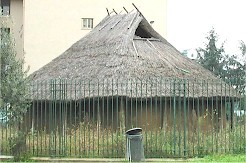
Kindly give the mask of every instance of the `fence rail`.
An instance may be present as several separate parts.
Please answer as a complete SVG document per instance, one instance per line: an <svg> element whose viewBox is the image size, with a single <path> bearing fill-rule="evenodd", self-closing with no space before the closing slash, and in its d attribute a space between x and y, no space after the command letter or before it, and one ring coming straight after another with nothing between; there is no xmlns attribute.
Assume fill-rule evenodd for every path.
<svg viewBox="0 0 246 163"><path fill-rule="evenodd" d="M26 144L26 149L32 156L52 156L81 157L124 157L126 144L125 131L130 128L137 127L143 128L143 140L145 157L188 157L201 156L213 153L241 153L246 152L246 130L245 97L243 84L237 83L237 91L234 83L227 84L223 81L166 79L141 80L127 80L123 81L113 80L93 81L53 80L34 83L30 83L30 101L31 105L24 116L24 121L21 125L21 129L27 133ZM10 154L9 143L9 138L14 132L12 127L8 125L7 118L2 108L0 123L0 135L1 139L0 150L0 154Z"/></svg>

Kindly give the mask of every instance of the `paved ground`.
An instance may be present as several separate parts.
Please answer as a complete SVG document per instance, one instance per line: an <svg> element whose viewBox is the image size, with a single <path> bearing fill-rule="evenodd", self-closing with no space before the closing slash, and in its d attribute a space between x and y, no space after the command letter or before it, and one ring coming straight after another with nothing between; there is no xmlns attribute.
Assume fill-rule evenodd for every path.
<svg viewBox="0 0 246 163"><path fill-rule="evenodd" d="M116 158L112 159L108 158L59 158L41 157L32 157L31 159L38 162L97 162L129 162L126 159L122 158ZM150 159L145 159L145 162L186 162L195 159L175 159L167 158L159 159L154 158ZM10 156L0 156L0 162L5 160L6 161L14 157ZM196 161L198 161L197 158Z"/></svg>
<svg viewBox="0 0 246 163"><path fill-rule="evenodd" d="M115 159L101 158L43 158L37 157L39 158L33 158L33 160L49 162L127 162L126 159L119 158ZM145 162L171 162L169 161L178 162L184 162L188 160L180 159L146 159Z"/></svg>
<svg viewBox="0 0 246 163"><path fill-rule="evenodd" d="M103 158L59 158L41 157L32 157L31 159L38 162L127 162L126 159L122 158L113 159ZM166 158L168 159L163 158L165 159L146 159L145 162L187 162L195 159L174 159ZM10 156L1 156L0 154L0 162L6 160L6 161L14 157ZM197 158L196 161L198 161Z"/></svg>

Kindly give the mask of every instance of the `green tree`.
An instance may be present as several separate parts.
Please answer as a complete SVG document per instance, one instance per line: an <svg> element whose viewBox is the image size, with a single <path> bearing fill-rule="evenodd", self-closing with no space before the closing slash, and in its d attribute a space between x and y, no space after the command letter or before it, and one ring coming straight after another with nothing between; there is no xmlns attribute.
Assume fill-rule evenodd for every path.
<svg viewBox="0 0 246 163"><path fill-rule="evenodd" d="M228 55L228 59L226 61L226 78L234 87L244 98L241 98L239 102L239 109L241 110L245 110L246 102L245 96L246 82L246 58L245 60L246 54L246 46L244 42L242 41L241 40L239 48L241 52L240 54L234 55L230 57Z"/></svg>
<svg viewBox="0 0 246 163"><path fill-rule="evenodd" d="M243 46L245 46L245 45L242 41L239 48L241 49L241 54L233 55L232 56L226 55L225 59L224 60L224 80L229 83L233 85L235 88L235 89L239 91L239 93L245 93L245 77L246 65L244 57L245 57L245 52L243 52Z"/></svg>
<svg viewBox="0 0 246 163"><path fill-rule="evenodd" d="M214 29L213 29L209 31L209 35L206 37L207 43L205 44L205 48L198 48L197 51L197 62L198 62L205 68L209 70L217 76L224 80L226 82L231 85L241 94L245 94L246 82L246 47L245 43L241 40L239 48L241 52L240 54L229 55L225 53L224 47L224 43L223 43L219 46L217 46L218 42L218 36ZM245 104L244 99L241 99L240 109L243 109Z"/></svg>
<svg viewBox="0 0 246 163"><path fill-rule="evenodd" d="M23 59L16 59L16 54L15 45L11 37L10 32L8 28L1 28L1 42L0 51L1 63L0 61L1 67L1 82L0 93L1 105L0 109L5 112L8 118L7 124L13 129L14 133L9 141L11 150L17 162L21 154L24 150L25 144L25 132L21 130L20 126L23 120L23 117L26 112L29 105L27 100L28 98L28 88L27 86L28 82L26 77L28 72L23 71Z"/></svg>
<svg viewBox="0 0 246 163"><path fill-rule="evenodd" d="M206 39L208 43L205 44L205 48L198 48L197 51L198 56L197 61L205 68L209 70L215 74L217 76L221 78L228 83L232 84L239 92L244 93L245 78L246 64L245 65L246 61L245 59L246 55L246 47L245 43L241 40L239 49L241 50L241 54L231 55L226 54L224 48L224 43L222 43L218 48L218 36L214 29L213 29L209 31L209 35L206 38Z"/></svg>
<svg viewBox="0 0 246 163"><path fill-rule="evenodd" d="M213 29L211 30L210 30L208 35L206 38L206 39L208 43L205 43L205 48L198 48L197 51L197 61L205 68L209 70L215 74L217 76L221 77L223 76L224 58L225 52L224 47L224 43L222 43L218 48L218 36L214 29Z"/></svg>
<svg viewBox="0 0 246 163"><path fill-rule="evenodd" d="M241 39L240 44L239 50L240 49L242 53L243 58L244 56L243 60L245 64L246 62L246 45Z"/></svg>

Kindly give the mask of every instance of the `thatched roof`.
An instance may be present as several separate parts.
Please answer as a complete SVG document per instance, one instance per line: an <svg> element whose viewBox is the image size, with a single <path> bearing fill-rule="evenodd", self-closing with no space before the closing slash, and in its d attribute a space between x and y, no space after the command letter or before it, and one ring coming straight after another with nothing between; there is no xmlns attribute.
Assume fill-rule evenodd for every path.
<svg viewBox="0 0 246 163"><path fill-rule="evenodd" d="M95 83L98 81L105 83L105 80L109 81L113 80L122 83L127 83L130 81L147 81L151 79L161 78L196 79L210 80L220 82L218 78L214 76L211 72L207 70L195 62L184 56L160 35L155 31L141 13L137 10L134 10L126 14L108 15L87 35L72 45L68 50L37 71L30 75L30 79L35 82L46 81L52 79L67 79L75 81L83 80ZM145 90L149 96L156 95L161 96L172 95L161 92L156 93ZM127 96L131 96L129 92L125 91L117 91L117 95ZM223 93L208 92L210 96L223 96ZM88 91L84 94L80 94L81 98L92 96ZM35 98L41 97L40 91L34 91ZM103 96L102 90L105 89L101 85L99 91L99 96ZM133 84L131 88L132 90L136 90L136 86ZM72 99L77 98L76 95L71 95ZM68 90L76 90L75 86ZM225 90L225 84L223 84L223 90ZM50 96L47 90L46 96ZM136 92L134 96L139 97ZM212 91L212 86L208 89ZM51 90L51 88L47 88L46 89ZM196 94L197 97L201 95ZM115 89L116 85L113 84ZM123 89L129 89L126 87Z"/></svg>

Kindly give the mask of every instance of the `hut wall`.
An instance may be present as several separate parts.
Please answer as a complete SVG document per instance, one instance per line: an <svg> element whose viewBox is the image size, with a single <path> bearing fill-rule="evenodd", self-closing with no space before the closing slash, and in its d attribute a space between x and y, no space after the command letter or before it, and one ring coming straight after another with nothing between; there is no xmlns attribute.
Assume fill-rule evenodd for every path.
<svg viewBox="0 0 246 163"><path fill-rule="evenodd" d="M83 99L76 101L70 100L72 101L33 101L24 118L23 129L27 131L42 130L48 132L55 130L59 130L59 132L64 131L65 128L76 128L80 125L84 125L92 128L95 127L110 128L117 129L120 123L118 117L119 113L118 106L118 99L109 98L105 97L100 99L99 98Z"/></svg>
<svg viewBox="0 0 246 163"><path fill-rule="evenodd" d="M121 128L124 130L135 127L141 127L145 130L157 130L161 129L170 130L174 128L181 130L185 128L191 131L201 130L205 131L213 129L219 130L226 125L225 104L223 101L207 99L207 100L190 99L184 100L180 98L160 98L156 97L145 99L138 99L122 97L116 98L103 97L101 98L82 99L77 101L35 101L33 102L24 119L24 129L28 130L42 130L49 131L54 130L64 131L65 128L72 128L77 127L80 125L85 125L91 127L99 127L103 129L110 128L116 130Z"/></svg>
<svg viewBox="0 0 246 163"><path fill-rule="evenodd" d="M164 127L166 130L170 130L174 128L181 129L186 128L191 131L197 131L198 129L204 131L214 129L218 130L225 126L226 124L225 105L223 101L215 100L217 101L207 100L189 99L185 101L181 99L167 98L150 98L152 99L139 100L129 99L123 103L125 103L125 119L126 129L134 127L141 127L146 130L158 130Z"/></svg>
<svg viewBox="0 0 246 163"><path fill-rule="evenodd" d="M27 131L34 131L36 130L49 132L54 130L63 131L64 131L66 127L70 127L76 125L77 118L76 120L76 114L77 110L75 101L33 101L25 116L24 117L23 129Z"/></svg>

